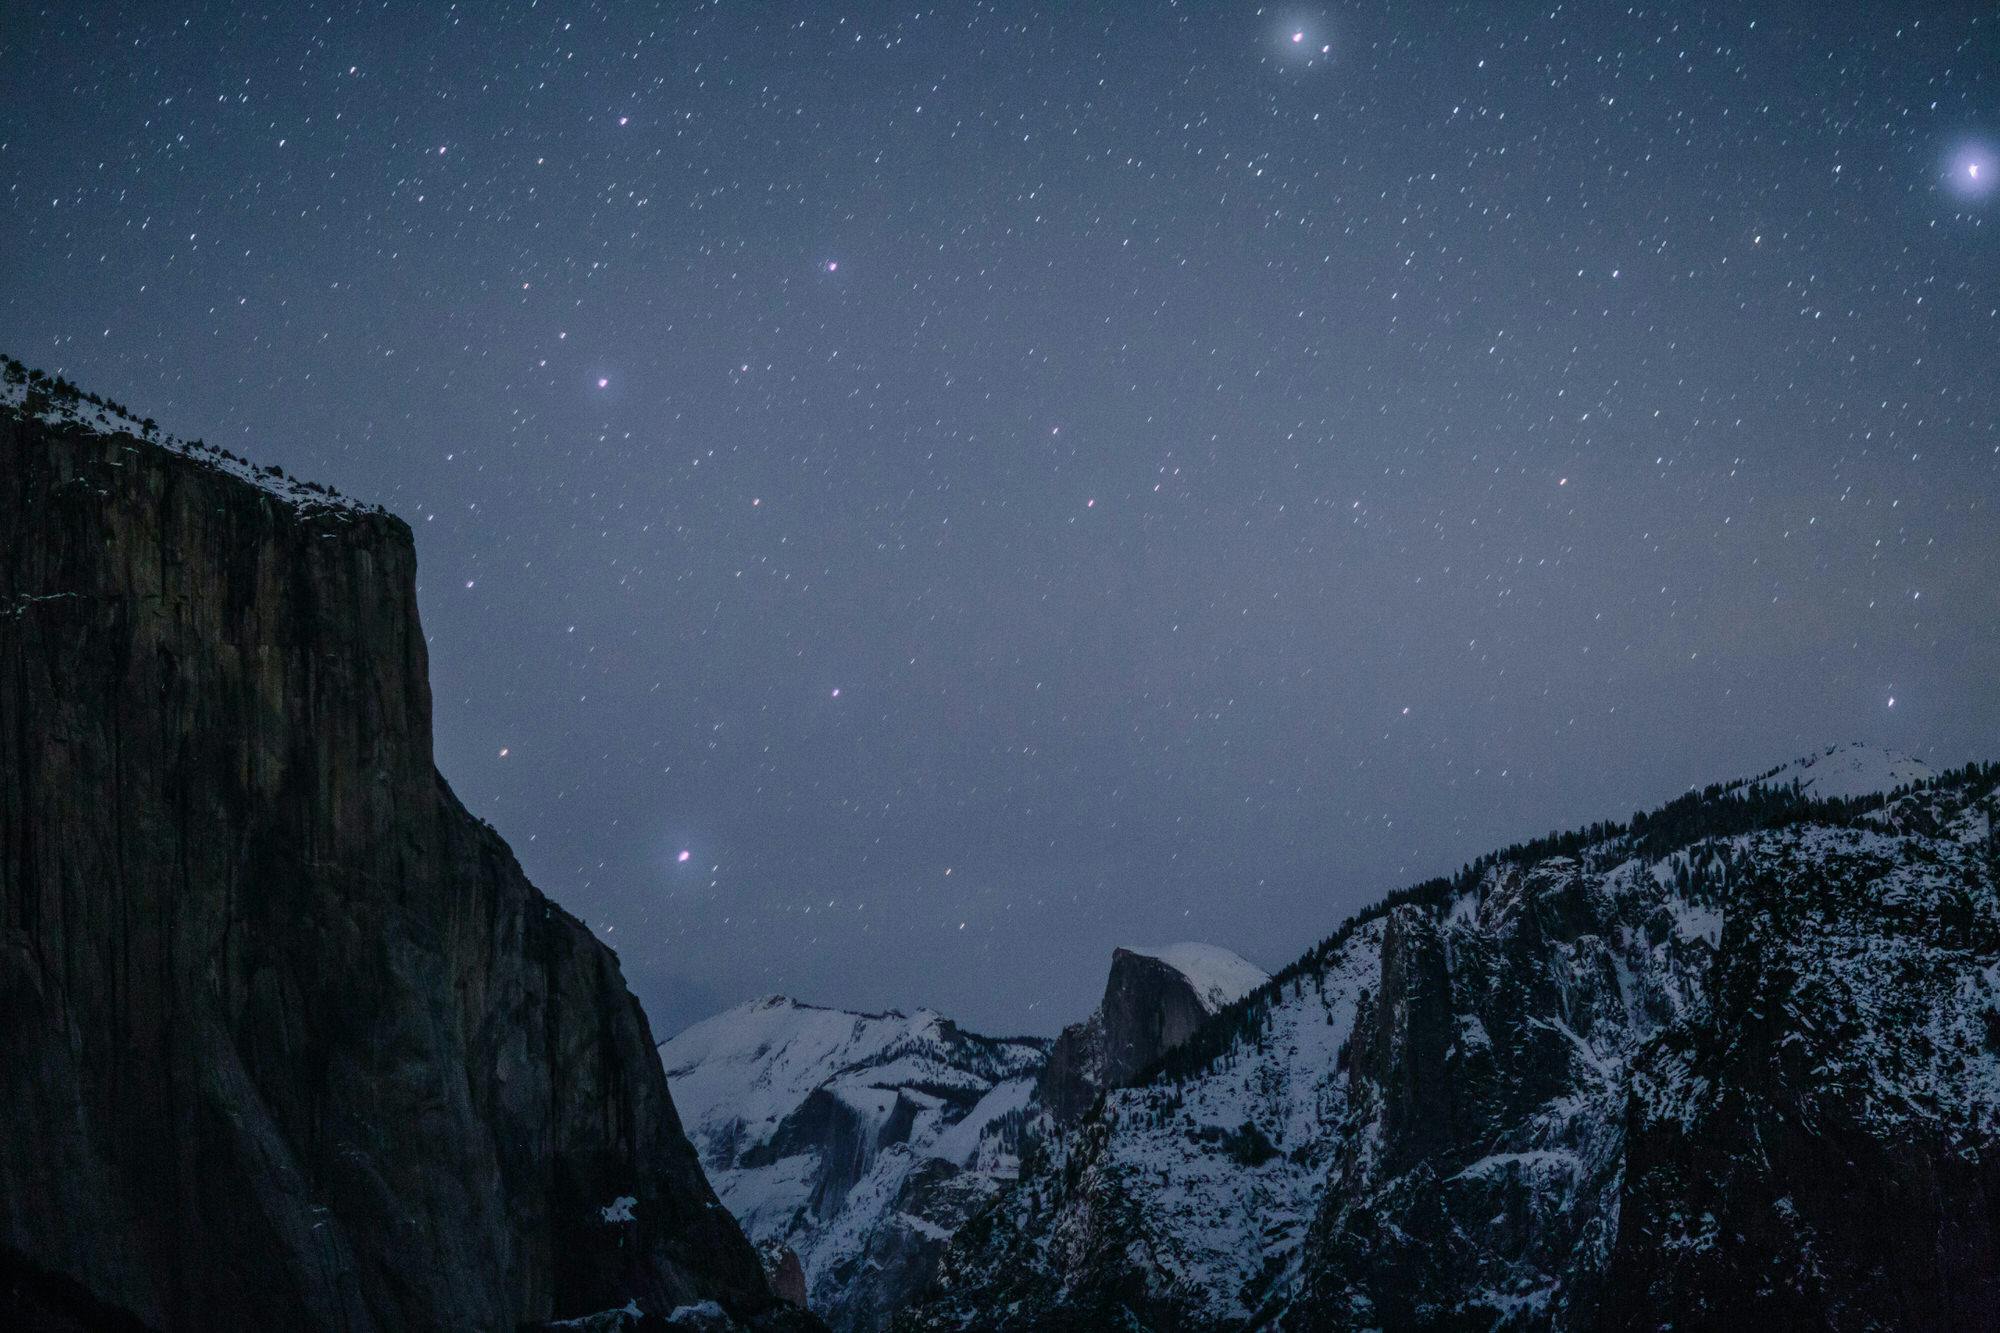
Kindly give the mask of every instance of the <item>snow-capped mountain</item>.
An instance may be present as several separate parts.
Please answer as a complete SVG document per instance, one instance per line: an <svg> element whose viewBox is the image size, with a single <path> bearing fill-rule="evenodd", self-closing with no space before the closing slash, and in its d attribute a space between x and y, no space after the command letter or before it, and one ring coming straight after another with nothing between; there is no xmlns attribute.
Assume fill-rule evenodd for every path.
<svg viewBox="0 0 2000 1333"><path fill-rule="evenodd" d="M1186 981L1204 1010L1212 1014L1241 998L1269 980L1268 974L1230 950L1194 941L1158 947L1130 947L1120 951L1157 960L1165 964Z"/></svg>
<svg viewBox="0 0 2000 1333"><path fill-rule="evenodd" d="M1051 1048L1037 1088L1037 1099L1061 1126L1073 1123L1090 1109L1100 1092L1132 1081L1183 1042L1218 1012L1269 980L1263 971L1226 949L1199 943L1183 943L1161 948L1116 948L1102 1001L1090 1017L1065 1029Z"/></svg>
<svg viewBox="0 0 2000 1333"><path fill-rule="evenodd" d="M803 1269L807 1302L840 1329L877 1328L927 1281L947 1238L1016 1172L1026 1111L1046 1050L1039 1039L993 1039L966 1032L934 1012L863 1014L811 1006L773 995L697 1023L663 1045L661 1054L688 1130L718 1195L756 1242L781 1261L788 1247Z"/></svg>
<svg viewBox="0 0 2000 1333"><path fill-rule="evenodd" d="M969 1033L934 1012L864 1014L811 1006L773 995L692 1025L660 1050L677 1104L718 1195L777 1269L789 1249L803 1270L808 1303L838 1330L881 1328L926 1287L949 1238L1018 1174L1023 1149L1055 1128L1041 1094L1051 1043L1037 1038L995 1039ZM1115 951L1103 1005L1057 1042L1121 1052L1120 1059L1073 1069L1074 1089L1086 1108L1105 1084L1149 1066L1208 1018L1264 981L1265 973L1225 949L1193 943Z"/></svg>
<svg viewBox="0 0 2000 1333"><path fill-rule="evenodd" d="M1255 992L1209 1021L1143 1084L1120 1089L1024 1164L1018 1183L958 1233L911 1325L922 1328L1742 1327L2000 1327L2000 843L1995 834L1997 765L1939 775L1887 751L1843 746L1752 780L1692 793L1652 814L1515 847L1366 910Z"/></svg>

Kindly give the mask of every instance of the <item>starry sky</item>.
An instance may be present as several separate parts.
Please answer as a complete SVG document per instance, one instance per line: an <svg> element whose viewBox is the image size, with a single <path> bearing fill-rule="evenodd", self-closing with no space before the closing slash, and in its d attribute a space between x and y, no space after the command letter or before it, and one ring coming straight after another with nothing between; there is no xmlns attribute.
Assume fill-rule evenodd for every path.
<svg viewBox="0 0 2000 1333"><path fill-rule="evenodd" d="M2000 18L1992 6L1069 4L0 4L0 347L193 435L392 508L416 531L443 772L545 888L615 946L659 1033L766 991L855 1007L932 1005L982 1030L1049 1033L1093 1004L1113 945L1207 939L1275 969L1370 899L1504 843L1635 809L1842 740L1884 742L1940 763L2000 754Z"/></svg>

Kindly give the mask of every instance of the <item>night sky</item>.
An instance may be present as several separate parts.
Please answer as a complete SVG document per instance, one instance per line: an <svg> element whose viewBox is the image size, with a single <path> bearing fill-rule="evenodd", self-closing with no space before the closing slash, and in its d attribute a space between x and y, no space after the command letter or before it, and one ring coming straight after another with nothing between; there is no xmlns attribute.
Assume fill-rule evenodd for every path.
<svg viewBox="0 0 2000 1333"><path fill-rule="evenodd" d="M1940 763L2000 757L2000 200L2000 24L1995 8L1812 6L1006 4L32 6L0 0L0 348L211 442L391 507L416 531L443 772L548 891L614 944L659 1033L760 992L865 1008L929 1004L984 1030L1048 1032L1090 1008L1114 944L1207 939L1274 969L1378 895L1520 838L1611 816L1841 740L1880 741Z"/></svg>

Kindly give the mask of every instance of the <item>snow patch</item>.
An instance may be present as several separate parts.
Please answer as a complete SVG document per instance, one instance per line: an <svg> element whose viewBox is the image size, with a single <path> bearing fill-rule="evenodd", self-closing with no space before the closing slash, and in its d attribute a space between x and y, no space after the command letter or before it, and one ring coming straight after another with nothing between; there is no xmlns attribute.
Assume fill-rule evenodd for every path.
<svg viewBox="0 0 2000 1333"><path fill-rule="evenodd" d="M1228 949L1198 942L1184 942L1160 947L1126 947L1126 952L1159 960L1186 977L1207 1010L1214 1014L1270 980L1264 971Z"/></svg>
<svg viewBox="0 0 2000 1333"><path fill-rule="evenodd" d="M1934 780L1940 775L1927 764L1894 750L1858 742L1832 746L1816 754L1797 759L1761 777L1735 785L1739 788L1786 788L1797 782L1802 795L1815 799L1851 799L1890 792L1900 787Z"/></svg>

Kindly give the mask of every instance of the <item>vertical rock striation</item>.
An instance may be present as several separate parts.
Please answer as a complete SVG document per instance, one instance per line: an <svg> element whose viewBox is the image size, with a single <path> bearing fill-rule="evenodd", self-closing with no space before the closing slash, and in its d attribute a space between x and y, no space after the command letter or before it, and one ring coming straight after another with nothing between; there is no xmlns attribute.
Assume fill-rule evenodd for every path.
<svg viewBox="0 0 2000 1333"><path fill-rule="evenodd" d="M648 1313L713 1300L744 1320L778 1316L754 1252L710 1190L678 1120L646 1021L607 947L529 884L498 834L465 811L433 767L425 643L417 620L412 535L402 521L301 490L264 484L137 436L0 405L0 1109L0 1312L49 1326L98 1327L119 1316L150 1327L502 1328L638 1303Z"/></svg>

